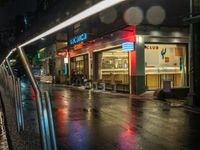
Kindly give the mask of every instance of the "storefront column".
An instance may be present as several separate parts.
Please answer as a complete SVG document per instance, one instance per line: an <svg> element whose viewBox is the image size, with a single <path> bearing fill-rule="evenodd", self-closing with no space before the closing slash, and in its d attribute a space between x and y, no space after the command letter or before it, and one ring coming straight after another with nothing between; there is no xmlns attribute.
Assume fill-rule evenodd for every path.
<svg viewBox="0 0 200 150"><path fill-rule="evenodd" d="M144 41L140 35L137 39L136 46L136 50L134 51L129 51L129 67L130 85L130 93L139 94L145 91L145 73L144 56Z"/></svg>
<svg viewBox="0 0 200 150"><path fill-rule="evenodd" d="M89 72L89 76L88 79L91 80L93 79L93 65L92 67L93 61L93 54L90 50L88 53L88 64L89 70L88 68Z"/></svg>
<svg viewBox="0 0 200 150"><path fill-rule="evenodd" d="M200 73L200 40L200 27L199 29L200 23L195 23L197 24L193 24L192 29L192 47L190 55L191 55L190 58L190 92L189 105L193 105L200 106Z"/></svg>
<svg viewBox="0 0 200 150"><path fill-rule="evenodd" d="M189 62L190 60L189 65L189 79L190 85L189 83L190 88L188 96L188 105L192 105L190 106L194 105L194 74L193 69L194 61L193 56L194 58L193 53L194 53L193 50L194 52L193 45L193 26L194 25L190 24L190 37L189 41L190 39L189 44Z"/></svg>

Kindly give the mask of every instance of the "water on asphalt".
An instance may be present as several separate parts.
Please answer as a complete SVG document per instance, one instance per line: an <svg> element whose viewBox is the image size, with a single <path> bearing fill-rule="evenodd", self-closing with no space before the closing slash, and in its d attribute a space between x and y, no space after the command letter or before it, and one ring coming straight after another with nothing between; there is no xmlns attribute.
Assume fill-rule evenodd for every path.
<svg viewBox="0 0 200 150"><path fill-rule="evenodd" d="M193 149L196 150L200 149L199 137L200 135L200 118L199 114L195 114L183 108L171 108L162 102L158 101L142 100L131 98L125 95L107 94L99 92L94 92L86 90L80 90L76 88L71 88L47 85L41 85L42 89L50 91L53 107L55 125L56 129L57 139L59 149L88 150L164 150L189 150Z"/></svg>
<svg viewBox="0 0 200 150"><path fill-rule="evenodd" d="M200 134L200 114L191 112L182 107L170 107L166 104L158 100L136 99L126 95L114 94L109 94L98 92L93 92L89 90L82 90L75 88L64 87L47 84L40 84L42 91L49 90L53 107L53 112L58 146L59 150L65 149L68 150L200 150L200 144L199 140ZM30 88L24 97L26 102L24 102L24 112L29 111L30 98L34 101L34 93L32 88Z"/></svg>

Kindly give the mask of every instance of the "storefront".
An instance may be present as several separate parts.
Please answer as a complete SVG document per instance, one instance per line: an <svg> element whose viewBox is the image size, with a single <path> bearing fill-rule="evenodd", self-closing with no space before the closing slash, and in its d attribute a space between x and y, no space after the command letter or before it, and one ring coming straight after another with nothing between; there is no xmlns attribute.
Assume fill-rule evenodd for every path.
<svg viewBox="0 0 200 150"><path fill-rule="evenodd" d="M55 53L56 49L55 44L53 44L46 47L42 48L38 51L38 52L37 56L40 62L40 68L39 68L41 73L40 76L40 81L43 82L48 83L52 83L52 76L54 73L55 68L54 63L54 58L53 60Z"/></svg>
<svg viewBox="0 0 200 150"><path fill-rule="evenodd" d="M187 53L186 48L187 50L186 44L162 44L157 43L153 44L145 44L145 84L147 88L149 90L161 88L164 86L162 85L164 80L170 80L171 82L171 87L175 88L180 87L185 87L188 85L187 82L187 56L186 58Z"/></svg>
<svg viewBox="0 0 200 150"><path fill-rule="evenodd" d="M98 80L102 80L109 83L117 83L128 84L129 82L129 71L128 64L129 60L128 55L128 51L122 51L121 47L110 50L107 50L95 53L97 59L95 59L95 65L96 63L95 69L96 67L98 71L95 71L96 76L94 77Z"/></svg>
<svg viewBox="0 0 200 150"><path fill-rule="evenodd" d="M95 39L84 40L80 42L82 44L73 46L70 49L70 60L71 72L75 71L82 74L89 80L93 82L103 82L107 85L114 85L117 87L117 91L121 91L126 92L139 94L147 90L154 90L163 87L163 80L170 80L173 87L184 87L188 86L188 69L187 65L188 59L188 37L186 33L183 38L182 34L177 34L177 36L173 33L177 33L175 29L168 31L162 30L163 34L155 35L155 38L153 32L146 33L140 29L138 29L136 37L136 26L130 26ZM73 42L77 42L77 40L73 40ZM79 41L81 38L78 38Z"/></svg>
<svg viewBox="0 0 200 150"><path fill-rule="evenodd" d="M74 44L79 40L84 39L88 36L83 35L85 34L78 35L70 41L73 45L70 49L70 64L71 74L75 74L72 72L76 72L76 74L80 74L88 80L92 80L92 82L103 82L107 84L119 84L123 85L123 90L129 93L130 79L130 73L131 65L129 65L129 50L134 51L135 50L133 46L135 42L135 27L124 28L124 30L120 30L93 40L82 41L78 44ZM131 46L125 45L125 49L121 44L127 44L128 41Z"/></svg>

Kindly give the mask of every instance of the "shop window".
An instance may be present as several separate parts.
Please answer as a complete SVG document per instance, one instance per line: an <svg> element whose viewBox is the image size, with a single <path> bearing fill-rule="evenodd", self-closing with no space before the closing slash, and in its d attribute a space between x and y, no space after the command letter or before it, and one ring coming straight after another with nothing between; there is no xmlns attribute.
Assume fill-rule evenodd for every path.
<svg viewBox="0 0 200 150"><path fill-rule="evenodd" d="M124 84L128 84L129 81L128 76L128 52L124 51L121 50L121 49L117 49L115 50L111 50L100 52L98 54L98 79L103 81L112 83L116 82Z"/></svg>
<svg viewBox="0 0 200 150"><path fill-rule="evenodd" d="M183 87L187 86L187 79L186 74L187 76L186 59L186 47L185 45L177 44L145 44L145 65L146 83L146 87L149 89L153 89L162 88L163 80L171 80L172 87Z"/></svg>

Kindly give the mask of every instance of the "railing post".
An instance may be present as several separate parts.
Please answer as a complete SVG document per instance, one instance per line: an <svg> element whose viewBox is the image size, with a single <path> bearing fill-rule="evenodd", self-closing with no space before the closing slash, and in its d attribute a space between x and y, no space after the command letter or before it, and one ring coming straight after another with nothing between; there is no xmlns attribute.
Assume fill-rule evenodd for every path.
<svg viewBox="0 0 200 150"><path fill-rule="evenodd" d="M22 131L21 130L21 126L22 122L20 115L21 117L20 112L20 110L18 101L19 95L17 88L17 80L16 82L14 74L10 65L10 63L6 57L6 62L8 66L9 71L11 75L11 77L13 81L14 98L14 103L16 116L17 128L18 132ZM10 88L9 86L10 90L12 88L10 84ZM13 97L13 95L11 95L11 100ZM8 86L9 84L10 80L9 82L8 80ZM7 73L8 75L8 72Z"/></svg>
<svg viewBox="0 0 200 150"><path fill-rule="evenodd" d="M40 134L42 145L43 150L51 150L50 141L48 141L47 132L46 134L45 125L45 121L43 111L41 97L41 93L39 89L38 85L32 73L31 68L31 67L24 51L22 48L17 48L18 52L19 52L20 56L21 59L27 74L30 80L34 90L36 94L36 97L37 101L36 99L37 112L39 123Z"/></svg>
<svg viewBox="0 0 200 150"><path fill-rule="evenodd" d="M18 87L19 98L18 96L19 100L19 106L20 114L21 126L21 130L24 130L24 117L23 112L22 99L21 87L20 83L20 79L18 77L17 81L18 85L17 87Z"/></svg>
<svg viewBox="0 0 200 150"><path fill-rule="evenodd" d="M55 132L55 128L53 120L52 109L50 101L50 99L48 91L45 91L44 94L45 99L46 111L47 109L48 122L50 133L51 145L53 150L57 150L57 145Z"/></svg>
<svg viewBox="0 0 200 150"><path fill-rule="evenodd" d="M8 90L8 78L7 80L8 74L5 64L3 64L4 74L5 82L5 86ZM7 92L6 92L7 94L9 93Z"/></svg>

